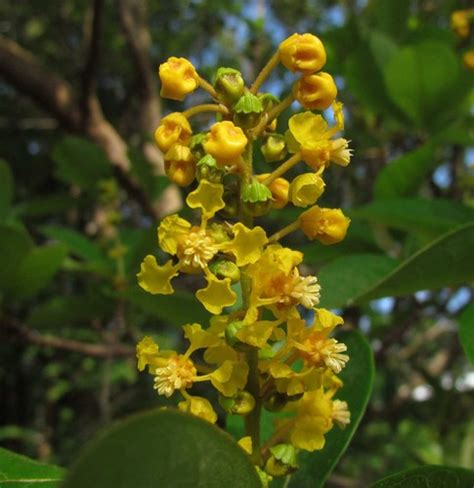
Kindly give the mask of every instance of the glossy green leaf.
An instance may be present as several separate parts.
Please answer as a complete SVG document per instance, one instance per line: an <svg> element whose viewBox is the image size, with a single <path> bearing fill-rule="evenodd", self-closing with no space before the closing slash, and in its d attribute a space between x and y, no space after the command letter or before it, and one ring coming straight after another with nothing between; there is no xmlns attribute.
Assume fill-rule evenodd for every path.
<svg viewBox="0 0 474 488"><path fill-rule="evenodd" d="M397 267L397 261L386 256L373 254L357 254L338 258L321 268L318 274L318 279L322 289L320 306L328 308L336 308L344 306L351 303L354 299L372 287L391 272Z"/></svg>
<svg viewBox="0 0 474 488"><path fill-rule="evenodd" d="M62 480L65 474L65 470L59 467L50 465L42 464L26 457L7 450L0 447L0 487L4 488L31 488L35 487L40 488L59 488Z"/></svg>
<svg viewBox="0 0 474 488"><path fill-rule="evenodd" d="M474 303L471 303L463 312L459 320L459 330L460 340L467 357L468 357L472 364L474 364Z"/></svg>
<svg viewBox="0 0 474 488"><path fill-rule="evenodd" d="M340 375L344 385L338 393L337 398L348 403L351 414L351 423L343 430L336 427L328 433L323 450L310 453L303 453L300 458L300 469L292 476L289 486L293 488L316 488L324 486L325 481L346 449L362 418L371 394L374 378L374 362L371 348L364 337L357 330L338 335L339 340L347 345L350 360Z"/></svg>
<svg viewBox="0 0 474 488"><path fill-rule="evenodd" d="M7 225L0 225L0 290L5 290L9 288L14 281L18 269L23 259L33 247L33 243L26 231L18 227Z"/></svg>
<svg viewBox="0 0 474 488"><path fill-rule="evenodd" d="M400 198L381 201L376 201L351 211L351 216L364 219L372 223L378 224L400 230L435 236L467 223L474 221L474 209L453 201L442 199L431 200L411 198Z"/></svg>
<svg viewBox="0 0 474 488"><path fill-rule="evenodd" d="M9 166L4 160L0 160L0 221L4 220L7 216L9 212L13 196L14 186L13 178L12 173Z"/></svg>
<svg viewBox="0 0 474 488"><path fill-rule="evenodd" d="M67 183L74 184L85 190L92 190L97 188L97 184L99 180L109 178L113 176L112 167L102 149L96 145L84 139L73 136L66 136L54 147L53 154L53 158L57 164L56 175L59 179Z"/></svg>
<svg viewBox="0 0 474 488"><path fill-rule="evenodd" d="M434 146L428 143L423 146L405 154L387 164L379 173L376 180L374 188L375 198L380 199L394 198L414 194L430 170L434 168L437 162L434 156Z"/></svg>
<svg viewBox="0 0 474 488"><path fill-rule="evenodd" d="M354 299L358 301L363 301L386 296L401 296L413 293L419 290L436 289L446 286L453 286L474 281L474 261L472 257L474 246L474 222L445 234L429 244L411 256L373 286Z"/></svg>
<svg viewBox="0 0 474 488"><path fill-rule="evenodd" d="M14 280L9 288L9 293L16 297L25 298L32 296L46 286L58 270L67 254L67 249L65 245L61 244L53 244L32 249L24 258L19 267Z"/></svg>
<svg viewBox="0 0 474 488"><path fill-rule="evenodd" d="M136 305L143 311L171 325L181 326L187 323L198 322L204 325L208 323L210 315L191 293L177 292L171 295L151 295L140 288L137 286L123 294L131 303Z"/></svg>
<svg viewBox="0 0 474 488"><path fill-rule="evenodd" d="M447 44L437 41L425 41L415 45L405 47L395 54L385 68L385 81L388 92L395 104L419 127L439 125L443 114L443 109L451 109L451 104L444 108L439 101L450 99L452 94L456 92L460 71L460 65L456 56Z"/></svg>
<svg viewBox="0 0 474 488"><path fill-rule="evenodd" d="M260 482L254 468L246 454L226 433L209 423L195 417L175 411L166 411L160 410L135 415L105 431L94 441L88 445L67 477L64 488L129 488L133 487L148 488L176 487L185 488L261 488Z"/></svg>
<svg viewBox="0 0 474 488"><path fill-rule="evenodd" d="M454 468L442 466L425 466L417 468L409 469L389 476L371 485L371 488L465 488L472 488L474 485L474 471L461 468Z"/></svg>

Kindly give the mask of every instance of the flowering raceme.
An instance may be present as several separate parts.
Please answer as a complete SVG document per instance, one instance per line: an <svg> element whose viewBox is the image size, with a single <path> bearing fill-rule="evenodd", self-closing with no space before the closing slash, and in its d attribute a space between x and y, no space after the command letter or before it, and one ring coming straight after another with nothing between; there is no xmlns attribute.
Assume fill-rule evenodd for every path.
<svg viewBox="0 0 474 488"><path fill-rule="evenodd" d="M187 206L199 215L198 223L175 214L166 216L158 225L157 233L160 258L151 253L144 258L137 276L139 285L150 294L173 294L175 278L182 274L193 276L197 283L195 297L212 316L208 324L187 324L182 327L189 345L184 353L163 349L150 337L143 338L137 346L138 369L152 374L157 393L166 397L180 394L179 409L214 423L218 420L215 407L207 398L193 394L194 384L208 382L218 393L220 406L226 413L245 416L246 433L238 444L251 456L264 485L273 477L283 476L296 469L298 450L314 451L324 447L326 434L336 425L343 427L351 421L348 405L335 397L343 382L337 377L349 359L345 345L333 337L334 330L343 324L342 318L318 305L322 291L317 277L306 273L303 268L304 254L279 243L287 234L301 230L307 238L329 246L344 240L350 222L340 209L325 208L317 204L325 189L324 173L329 165L347 166L352 156L348 141L340 136L344 128L343 105L336 101L337 88L331 75L321 71L326 61L326 52L322 41L312 34L294 34L283 42L251 86L246 86L241 73L232 68L218 68L214 86L204 80L188 60L172 57L159 67L163 97L180 100L200 87L209 93L213 102L192 107L183 112L174 112L163 118L155 133L156 143L164 154L165 170L170 180L181 186L193 186L186 199ZM278 63L299 74L289 95L281 101L259 88ZM269 237L263 227L254 224L254 218L289 205L305 209L294 221ZM262 409L286 412L276 423L273 435L261 447L259 421ZM203 112L216 113L217 119L206 133L193 133L192 117ZM287 132L277 133L277 118L296 100L306 110L290 117ZM273 166L266 171L256 175L253 165L257 146L261 157ZM303 160L307 171L291 179L285 174ZM330 123L310 110L327 110L331 106L334 121Z"/></svg>

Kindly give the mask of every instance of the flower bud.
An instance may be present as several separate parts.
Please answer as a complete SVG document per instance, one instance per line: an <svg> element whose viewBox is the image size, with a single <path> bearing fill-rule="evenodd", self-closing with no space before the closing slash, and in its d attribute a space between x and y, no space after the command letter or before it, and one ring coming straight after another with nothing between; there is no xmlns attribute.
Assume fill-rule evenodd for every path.
<svg viewBox="0 0 474 488"><path fill-rule="evenodd" d="M272 193L270 189L261 183L255 178L252 182L243 188L241 196L242 201L247 212L254 216L261 216L268 212L272 204Z"/></svg>
<svg viewBox="0 0 474 488"><path fill-rule="evenodd" d="M284 207L288 203L289 197L289 192L290 184L285 178L279 177L274 180L268 185L268 189L269 189L272 195L272 200L271 207L275 209L280 209ZM265 180L270 174L268 173L257 175L257 179L261 182Z"/></svg>
<svg viewBox="0 0 474 488"><path fill-rule="evenodd" d="M266 138L265 142L261 145L261 151L264 157L267 162L274 162L279 161L285 157L287 153L287 149L284 135L276 134L272 134Z"/></svg>
<svg viewBox="0 0 474 488"><path fill-rule="evenodd" d="M302 35L295 33L280 44L279 49L280 62L288 69L293 72L299 71L306 74L310 74L320 70L326 64L326 52L323 44L319 38L311 34L307 33Z"/></svg>
<svg viewBox="0 0 474 488"><path fill-rule="evenodd" d="M213 183L219 183L222 181L223 173L216 165L216 161L211 155L207 154L198 161L197 166L196 176L199 182L203 179L207 180Z"/></svg>
<svg viewBox="0 0 474 488"><path fill-rule="evenodd" d="M195 160L189 147L178 144L174 144L166 154L164 159L165 167L165 171L169 179L180 186L187 186L195 179Z"/></svg>
<svg viewBox="0 0 474 488"><path fill-rule="evenodd" d="M264 109L262 103L259 98L248 91L245 92L239 99L233 107L234 114L234 122L239 126L248 129L255 127L259 122Z"/></svg>
<svg viewBox="0 0 474 488"><path fill-rule="evenodd" d="M242 129L236 126L230 121L224 121L213 124L209 135L203 145L207 153L213 156L216 160L218 165L224 165L234 163L238 161L245 149L248 141Z"/></svg>
<svg viewBox="0 0 474 488"><path fill-rule="evenodd" d="M246 391L240 391L233 397L225 397L220 394L218 400L220 405L226 412L230 414L245 415L251 412L255 405L255 399L251 394Z"/></svg>
<svg viewBox="0 0 474 488"><path fill-rule="evenodd" d="M454 32L461 38L467 38L469 35L470 27L469 22L470 10L456 10L451 15L451 27ZM472 11L472 15L474 15L474 8Z"/></svg>
<svg viewBox="0 0 474 488"><path fill-rule="evenodd" d="M273 392L264 402L265 409L271 412L279 412L285 407L288 402L288 396L285 394L277 392Z"/></svg>
<svg viewBox="0 0 474 488"><path fill-rule="evenodd" d="M232 284L236 283L240 281L240 271L236 264L230 261L224 260L220 260L210 265L210 269L212 273L216 275L219 279L230 278Z"/></svg>
<svg viewBox="0 0 474 488"><path fill-rule="evenodd" d="M215 88L221 100L228 105L232 104L242 96L245 87L245 83L241 74L240 71L230 68L219 68L216 75Z"/></svg>
<svg viewBox="0 0 474 488"><path fill-rule="evenodd" d="M154 134L156 143L162 152L166 154L173 144L178 143L184 145L188 144L192 130L187 118L177 111L164 117L160 123Z"/></svg>
<svg viewBox="0 0 474 488"><path fill-rule="evenodd" d="M290 185L289 194L289 198L293 204L298 207L306 207L315 203L322 194L324 192L325 184L323 180L318 174L312 173L305 173L294 178Z"/></svg>
<svg viewBox="0 0 474 488"><path fill-rule="evenodd" d="M191 62L184 58L170 57L166 62L160 65L159 70L159 74L162 85L160 93L161 97L177 100L183 100L185 96L198 88L199 84L199 76Z"/></svg>
<svg viewBox="0 0 474 488"><path fill-rule="evenodd" d="M470 70L474 70L474 49L472 49L464 53L463 58L463 63L466 69Z"/></svg>
<svg viewBox="0 0 474 488"><path fill-rule="evenodd" d="M340 209L336 209L322 208L314 205L312 208L302 213L299 217L300 226L305 235L311 240L318 240L322 243L328 245L337 243L341 241L345 238L350 223L350 219L346 217Z"/></svg>
<svg viewBox="0 0 474 488"><path fill-rule="evenodd" d="M311 110L325 110L330 107L337 95L337 88L331 75L324 72L320 72L316 74L305 75L296 82L293 88L293 94L298 102L306 109Z"/></svg>
<svg viewBox="0 0 474 488"><path fill-rule="evenodd" d="M265 468L266 472L274 476L284 476L294 471L298 467L297 462L297 455L295 447L290 444L278 444L270 448L271 455L267 461Z"/></svg>

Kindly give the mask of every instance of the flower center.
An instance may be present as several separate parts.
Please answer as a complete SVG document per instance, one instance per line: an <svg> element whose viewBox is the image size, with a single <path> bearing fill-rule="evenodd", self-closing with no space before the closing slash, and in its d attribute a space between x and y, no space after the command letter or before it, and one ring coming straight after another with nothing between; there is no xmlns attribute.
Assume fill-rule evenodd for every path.
<svg viewBox="0 0 474 488"><path fill-rule="evenodd" d="M207 264L214 256L218 250L213 240L206 234L205 230L201 229L190 233L183 243L183 263L186 265L198 268L205 268Z"/></svg>
<svg viewBox="0 0 474 488"><path fill-rule="evenodd" d="M305 349L302 353L302 355L307 361L317 365L323 364L332 370L337 374L344 368L346 363L349 359L349 356L341 353L347 350L346 344L338 343L335 339L319 338L314 335L308 338L304 343Z"/></svg>
<svg viewBox="0 0 474 488"><path fill-rule="evenodd" d="M183 388L189 388L193 383L195 379L197 371L192 361L191 360L180 355L178 356L171 357L165 367L157 368L155 371L155 376L154 387L160 395L164 395L169 398L174 392L176 390Z"/></svg>

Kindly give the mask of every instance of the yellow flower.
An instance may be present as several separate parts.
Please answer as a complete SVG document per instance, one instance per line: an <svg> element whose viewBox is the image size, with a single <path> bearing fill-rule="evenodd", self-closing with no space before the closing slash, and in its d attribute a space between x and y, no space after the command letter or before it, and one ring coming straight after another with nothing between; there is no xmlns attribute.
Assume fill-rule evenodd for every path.
<svg viewBox="0 0 474 488"><path fill-rule="evenodd" d="M332 76L324 72L320 72L316 74L305 75L296 82L293 89L293 93L297 101L305 108L311 110L326 110L333 102L337 95L337 88Z"/></svg>
<svg viewBox="0 0 474 488"><path fill-rule="evenodd" d="M178 275L178 266L173 265L172 261L168 261L165 265L159 266L155 257L151 255L147 255L141 265L140 271L137 275L139 285L146 291L152 294L171 294L175 291L171 285L171 279Z"/></svg>
<svg viewBox="0 0 474 488"><path fill-rule="evenodd" d="M186 413L189 413L196 416L201 418L211 423L215 423L217 420L217 415L212 407L211 403L207 399L197 396L186 395L185 400L178 403L178 409Z"/></svg>
<svg viewBox="0 0 474 488"><path fill-rule="evenodd" d="M235 292L231 288L231 280L227 278L220 280L210 273L206 278L208 283L206 287L197 291L196 293L196 297L210 313L217 315L220 314L225 307L233 305L235 303L237 296Z"/></svg>
<svg viewBox="0 0 474 488"><path fill-rule="evenodd" d="M319 38L309 33L302 34L294 34L281 43L279 47L279 54L281 63L288 69L293 72L297 71L310 74L320 70L326 62L326 52L323 44Z"/></svg>
<svg viewBox="0 0 474 488"><path fill-rule="evenodd" d="M321 208L316 205L299 215L299 220L300 226L305 235L311 240L318 240L322 243L328 245L337 243L341 241L345 238L351 220L345 216L340 209Z"/></svg>
<svg viewBox="0 0 474 488"><path fill-rule="evenodd" d="M151 337L146 336L136 345L136 354L138 361L137 367L139 371L143 371L147 365L153 365L158 354L159 350L159 346L155 343Z"/></svg>
<svg viewBox="0 0 474 488"><path fill-rule="evenodd" d="M451 28L458 36L462 38L466 38L469 36L470 28L469 21L470 23L470 17L474 15L474 9L466 9L464 10L458 10L454 11L451 15Z"/></svg>
<svg viewBox="0 0 474 488"><path fill-rule="evenodd" d="M243 389L246 385L248 373L248 364L244 361L239 361L225 360L221 365L221 366L208 376L213 386L222 394L227 397L235 396L238 391Z"/></svg>
<svg viewBox="0 0 474 488"><path fill-rule="evenodd" d="M182 145L187 145L190 139L190 135L192 134L192 130L187 118L177 111L164 117L155 132L155 139L158 146L163 153L165 153L170 149L173 144L178 143Z"/></svg>
<svg viewBox="0 0 474 488"><path fill-rule="evenodd" d="M294 178L290 185L289 194L289 198L294 205L300 207L305 207L314 204L324 192L325 184L323 180L319 174L311 173L305 173Z"/></svg>
<svg viewBox="0 0 474 488"><path fill-rule="evenodd" d="M292 136L300 146L299 148L303 160L316 171L324 166L328 166L331 161L339 165L345 166L350 163L351 151L348 147L348 140L341 138L333 140L329 139L340 130L344 123L342 109L339 104L333 104L335 113L336 125L330 129L321 115L316 115L310 112L305 112L292 116L289 121L289 130Z"/></svg>
<svg viewBox="0 0 474 488"><path fill-rule="evenodd" d="M198 88L199 84L199 76L194 67L187 59L183 58L170 57L166 62L160 65L159 70L159 75L161 80L162 86L160 94L162 97L177 100L183 100L186 95Z"/></svg>
<svg viewBox="0 0 474 488"><path fill-rule="evenodd" d="M185 355L174 354L166 360L166 364L161 367L155 369L155 373L154 388L159 395L163 395L169 397L177 390L183 390L191 387L196 379L197 372L192 360Z"/></svg>
<svg viewBox="0 0 474 488"><path fill-rule="evenodd" d="M465 67L470 70L474 70L474 49L472 49L464 53L463 58L463 62Z"/></svg>
<svg viewBox="0 0 474 488"><path fill-rule="evenodd" d="M175 214L166 217L162 220L158 228L158 239L161 249L170 254L175 255L177 254L180 244L190 232L191 226L189 222Z"/></svg>
<svg viewBox="0 0 474 488"><path fill-rule="evenodd" d="M238 162L246 147L248 142L247 138L241 128L236 126L230 121L216 122L211 128L210 133L203 145L206 152L214 157L219 165L227 165L234 164Z"/></svg>
<svg viewBox="0 0 474 488"><path fill-rule="evenodd" d="M259 259L262 254L263 248L267 241L266 233L262 228L257 226L252 229L248 228L241 223L237 223L231 228L234 235L233 239L221 245L221 250L230 252L235 256L237 266L242 267L255 262Z"/></svg>
<svg viewBox="0 0 474 488"><path fill-rule="evenodd" d="M180 186L188 186L195 179L196 165L196 161L189 147L176 143L174 143L165 155L164 160L165 172L169 179Z"/></svg>
<svg viewBox="0 0 474 488"><path fill-rule="evenodd" d="M190 193L185 201L189 207L194 209L198 208L202 210L203 216L207 219L212 218L217 211L225 207L225 203L223 200L224 187L218 183L212 183L206 180L201 180L197 189Z"/></svg>
<svg viewBox="0 0 474 488"><path fill-rule="evenodd" d="M288 202L289 198L289 190L290 184L285 178L279 177L271 182L268 187L272 194L272 208L276 209L280 209L286 206ZM257 175L257 180L262 183L271 173L265 173L263 174Z"/></svg>

